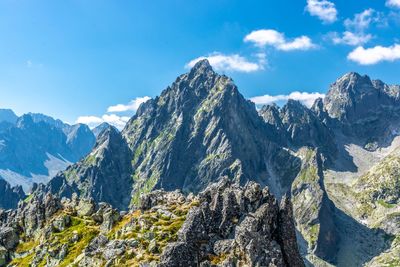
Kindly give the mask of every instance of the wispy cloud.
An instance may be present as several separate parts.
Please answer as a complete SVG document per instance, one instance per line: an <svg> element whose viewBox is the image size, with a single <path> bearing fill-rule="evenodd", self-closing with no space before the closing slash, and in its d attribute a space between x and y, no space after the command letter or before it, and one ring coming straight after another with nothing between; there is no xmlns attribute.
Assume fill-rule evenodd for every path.
<svg viewBox="0 0 400 267"><path fill-rule="evenodd" d="M263 48L261 47L271 46L279 50L285 51L300 50L307 50L312 49L317 47L308 36L303 36L297 37L291 40L287 40L284 34L275 30L269 29L262 29L260 30L252 31L251 33L245 36L244 41L253 43L257 46Z"/></svg>
<svg viewBox="0 0 400 267"><path fill-rule="evenodd" d="M106 114L101 117L93 116L83 116L79 117L76 121L76 123L81 123L86 124L91 128L93 128L102 123L105 122L109 123L109 124L114 126L120 130L123 129L126 124L130 118L131 117L125 116L119 116L115 114Z"/></svg>
<svg viewBox="0 0 400 267"><path fill-rule="evenodd" d="M334 3L326 0L307 0L307 4L306 9L310 14L310 15L318 17L321 20L325 23L332 23L336 21L338 12L336 8Z"/></svg>
<svg viewBox="0 0 400 267"><path fill-rule="evenodd" d="M347 45L356 46L362 45L368 43L374 36L366 32L371 25L371 24L382 25L386 25L387 21L380 12L378 12L373 9L369 8L360 13L355 14L353 19L346 19L343 24L346 30L341 34L334 32L329 34L334 44L343 44Z"/></svg>
<svg viewBox="0 0 400 267"><path fill-rule="evenodd" d="M400 8L400 0L387 0L386 2L386 6L396 8Z"/></svg>
<svg viewBox="0 0 400 267"><path fill-rule="evenodd" d="M26 67L29 68L39 67L39 68L43 67L43 64L39 63L36 63L29 59L29 60L26 61L25 64Z"/></svg>
<svg viewBox="0 0 400 267"><path fill-rule="evenodd" d="M287 95L268 95L258 96L250 98L251 101L258 105L264 105L282 101L286 101L290 99L297 100L301 102L308 107L311 107L317 98L324 98L325 96L324 94L316 92L312 93L295 91Z"/></svg>
<svg viewBox="0 0 400 267"><path fill-rule="evenodd" d="M250 61L246 58L237 54L227 55L223 54L219 52L215 52L207 56L204 56L196 58L192 60L186 64L186 68L190 68L194 66L197 62L203 59L207 59L213 68L218 71L244 72L248 73L260 70L262 70L266 61L265 54L257 54L257 61Z"/></svg>
<svg viewBox="0 0 400 267"><path fill-rule="evenodd" d="M142 97L138 97L134 99L127 104L119 104L108 107L107 112L121 112L132 111L136 112L136 111L142 103L143 103L151 99L150 97L146 96Z"/></svg>
<svg viewBox="0 0 400 267"><path fill-rule="evenodd" d="M353 19L349 19L349 18L344 21L344 26L348 29L352 29L355 31L363 31L369 28L369 27L373 22L377 22L381 19L380 18L379 14L374 10L375 9L369 8L360 13L355 14Z"/></svg>
<svg viewBox="0 0 400 267"><path fill-rule="evenodd" d="M388 47L381 46L377 46L370 48L365 48L361 46L358 47L354 50L348 55L348 59L352 61L356 62L362 65L371 65L379 63L383 61L387 61L391 62L393 61L400 60L400 44L395 44Z"/></svg>
<svg viewBox="0 0 400 267"><path fill-rule="evenodd" d="M336 32L331 33L330 36L334 44L344 44L354 46L365 44L370 41L373 37L371 34L358 33L354 33L349 31L345 31L341 36Z"/></svg>

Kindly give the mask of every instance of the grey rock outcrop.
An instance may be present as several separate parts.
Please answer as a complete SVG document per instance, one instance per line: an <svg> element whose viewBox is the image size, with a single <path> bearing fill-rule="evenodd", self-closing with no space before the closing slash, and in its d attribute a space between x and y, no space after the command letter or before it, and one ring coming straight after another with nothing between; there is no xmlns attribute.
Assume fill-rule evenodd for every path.
<svg viewBox="0 0 400 267"><path fill-rule="evenodd" d="M295 232L291 210L290 203L285 197L280 208L276 201L266 188L262 189L259 185L252 182L243 187L233 184L227 179L223 179L217 184L211 185L199 195L200 206L191 209L183 225L178 234L178 241L167 246L161 257L160 266L211 266L210 261L219 266L304 266L297 247Z"/></svg>

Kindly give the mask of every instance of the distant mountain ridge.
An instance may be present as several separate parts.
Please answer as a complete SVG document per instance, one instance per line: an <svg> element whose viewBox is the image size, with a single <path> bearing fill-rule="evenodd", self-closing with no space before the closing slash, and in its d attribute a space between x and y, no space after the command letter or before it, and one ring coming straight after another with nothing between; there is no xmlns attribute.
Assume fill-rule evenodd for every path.
<svg viewBox="0 0 400 267"><path fill-rule="evenodd" d="M42 114L29 113L18 117L10 110L0 110L0 177L9 182L12 186L17 185L22 185L26 193L33 183L46 182L59 171L63 170L69 165L77 161L83 157L92 149L95 142L95 136L87 126L82 124L70 125Z"/></svg>

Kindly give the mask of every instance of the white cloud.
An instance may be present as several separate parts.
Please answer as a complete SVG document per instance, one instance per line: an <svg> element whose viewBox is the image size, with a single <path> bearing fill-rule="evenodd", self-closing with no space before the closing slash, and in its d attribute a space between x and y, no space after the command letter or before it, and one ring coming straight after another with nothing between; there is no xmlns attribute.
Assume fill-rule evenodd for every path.
<svg viewBox="0 0 400 267"><path fill-rule="evenodd" d="M81 123L86 124L91 128L93 128L104 122L106 122L112 125L121 130L123 128L130 118L131 117L123 116L119 116L115 114L106 114L101 117L93 116L83 116L79 117L76 121L76 123Z"/></svg>
<svg viewBox="0 0 400 267"><path fill-rule="evenodd" d="M387 24L387 19L383 18L381 13L377 12L373 9L369 8L360 13L355 14L353 19L346 19L344 22L344 27L347 29L341 34L335 32L328 35L330 37L334 44L344 44L353 46L357 46L365 44L369 42L374 36L365 32L372 24L377 24L382 26Z"/></svg>
<svg viewBox="0 0 400 267"><path fill-rule="evenodd" d="M286 39L284 34L272 29L263 29L261 30L256 30L245 36L244 41L253 43L259 47L272 46L279 50L287 51L298 50L307 50L312 49L317 47L308 36L301 36L289 41Z"/></svg>
<svg viewBox="0 0 400 267"><path fill-rule="evenodd" d="M389 7L400 8L400 0L387 0L386 3L387 6Z"/></svg>
<svg viewBox="0 0 400 267"><path fill-rule="evenodd" d="M326 0L307 0L307 4L306 9L312 16L316 16L317 17L321 20L326 23L332 23L336 21L337 19L337 15L338 13L334 3L331 2Z"/></svg>
<svg viewBox="0 0 400 267"><path fill-rule="evenodd" d="M300 92L296 91L294 92L293 92L288 95L274 95L276 96L268 95L258 96L250 98L251 101L258 105L263 105L281 101L286 101L290 99L297 100L301 102L307 106L307 107L311 107L316 99L319 98L323 98L326 96L323 94L315 92L314 93Z"/></svg>
<svg viewBox="0 0 400 267"><path fill-rule="evenodd" d="M364 49L366 48L359 46L348 55L348 59L352 61L356 62L362 65L371 65L376 64L383 61L389 61L391 62L396 60L400 60L400 44L396 44L388 47L378 46L371 48Z"/></svg>
<svg viewBox="0 0 400 267"><path fill-rule="evenodd" d="M344 26L349 30L351 29L358 32L362 32L367 29L368 29L371 24L372 23L376 23L380 21L382 16L373 9L369 8L360 13L356 14L355 14L353 19L346 19L344 22Z"/></svg>
<svg viewBox="0 0 400 267"><path fill-rule="evenodd" d="M358 33L354 33L349 31L345 31L342 36L339 36L339 34L335 32L331 34L331 37L334 44L344 44L354 46L361 45L366 43L370 41L373 37L371 34Z"/></svg>
<svg viewBox="0 0 400 267"><path fill-rule="evenodd" d="M197 62L204 59L208 59L209 62L214 69L218 71L228 71L247 72L252 72L264 69L265 59L265 54L262 53L257 55L258 62L251 62L247 59L237 54L227 55L217 52L215 52L207 56L204 56L196 58L187 63L185 67L189 68L193 67Z"/></svg>
<svg viewBox="0 0 400 267"><path fill-rule="evenodd" d="M112 106L108 107L107 112L118 112L135 111L139 108L140 104L141 104L147 101L152 98L145 96L143 97L138 97L131 101L127 104L119 104Z"/></svg>

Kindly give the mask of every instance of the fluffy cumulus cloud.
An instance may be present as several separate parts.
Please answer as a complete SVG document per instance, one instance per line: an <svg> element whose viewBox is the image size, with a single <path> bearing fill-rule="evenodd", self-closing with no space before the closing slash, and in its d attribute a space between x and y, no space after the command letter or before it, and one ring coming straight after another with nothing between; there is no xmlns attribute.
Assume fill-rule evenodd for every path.
<svg viewBox="0 0 400 267"><path fill-rule="evenodd" d="M387 0L386 3L387 6L390 7L396 8L400 8L400 0Z"/></svg>
<svg viewBox="0 0 400 267"><path fill-rule="evenodd" d="M256 46L261 47L270 46L274 47L279 50L285 51L300 50L307 50L312 49L317 47L308 36L302 36L292 39L294 40L287 40L284 34L272 29L263 29L261 30L256 30L245 36L244 41L254 43Z"/></svg>
<svg viewBox="0 0 400 267"><path fill-rule="evenodd" d="M112 125L121 130L126 124L130 118L131 117L125 116L119 116L115 114L104 114L104 115L100 117L94 116L83 116L79 117L76 121L76 123L81 123L86 124L91 128L93 128L104 122L106 122Z"/></svg>
<svg viewBox="0 0 400 267"><path fill-rule="evenodd" d="M227 71L244 72L248 73L264 69L265 59L265 54L261 53L256 55L257 60L252 62L245 58L237 54L227 55L217 52L215 52L207 56L204 56L196 58L187 63L185 67L189 68L193 67L197 62L204 59L208 59L209 62L214 69L218 71Z"/></svg>
<svg viewBox="0 0 400 267"><path fill-rule="evenodd" d="M307 4L306 9L310 14L310 15L318 17L321 20L325 23L332 23L336 21L338 12L335 6L335 4L329 1L325 0L307 0Z"/></svg>
<svg viewBox="0 0 400 267"><path fill-rule="evenodd" d="M112 106L110 106L107 110L107 112L118 112L135 111L138 109L141 104L147 101L152 98L145 96L143 97L138 97L131 101L127 104L119 104Z"/></svg>
<svg viewBox="0 0 400 267"><path fill-rule="evenodd" d="M311 107L317 98L324 98L325 96L326 95L320 93L314 92L316 93L300 92L296 91L286 95L270 95L256 96L249 99L257 105L262 105L274 103L282 101L286 101L290 99L297 100L301 102L308 107Z"/></svg>
<svg viewBox="0 0 400 267"><path fill-rule="evenodd" d="M361 46L358 47L354 50L348 55L348 59L352 61L356 62L362 65L371 65L379 63L383 61L388 61L392 62L393 61L400 60L400 44L395 44L388 47L381 46L377 46L370 48L365 48Z"/></svg>

